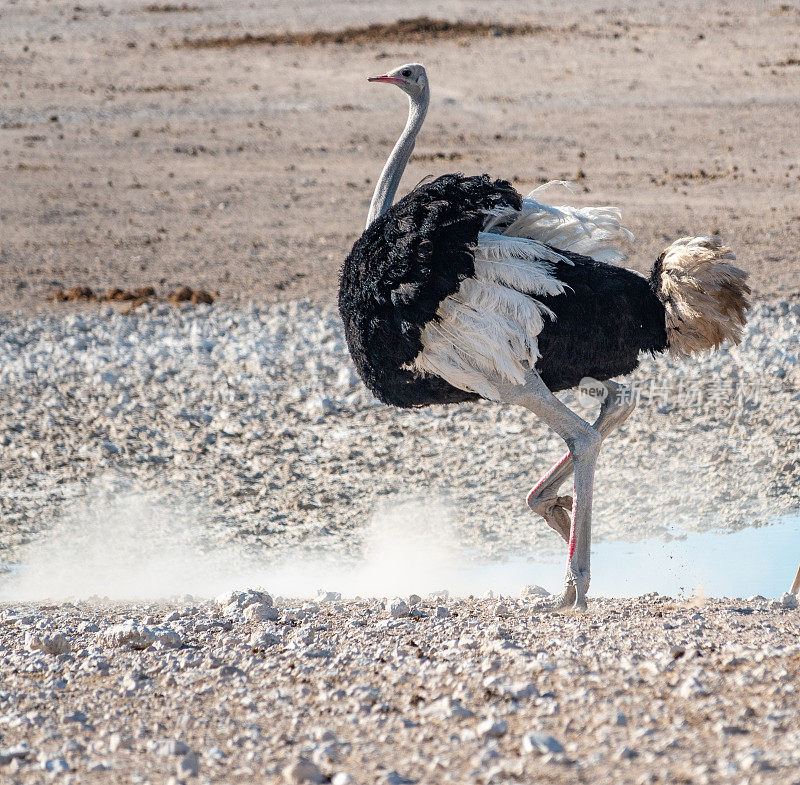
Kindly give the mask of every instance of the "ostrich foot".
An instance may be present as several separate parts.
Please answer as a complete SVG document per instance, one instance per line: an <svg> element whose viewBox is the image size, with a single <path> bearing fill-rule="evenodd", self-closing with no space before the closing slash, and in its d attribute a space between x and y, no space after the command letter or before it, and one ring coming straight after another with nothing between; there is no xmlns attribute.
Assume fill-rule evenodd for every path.
<svg viewBox="0 0 800 785"><path fill-rule="evenodd" d="M588 607L585 591L580 593L574 585L568 585L560 594L539 600L532 605L531 610L535 613L559 613L582 612L587 611Z"/></svg>
<svg viewBox="0 0 800 785"><path fill-rule="evenodd" d="M560 594L542 599L533 604L532 609L535 612L585 612L588 608L587 596L590 580L588 570L576 569L573 565L569 565L565 582L564 588Z"/></svg>

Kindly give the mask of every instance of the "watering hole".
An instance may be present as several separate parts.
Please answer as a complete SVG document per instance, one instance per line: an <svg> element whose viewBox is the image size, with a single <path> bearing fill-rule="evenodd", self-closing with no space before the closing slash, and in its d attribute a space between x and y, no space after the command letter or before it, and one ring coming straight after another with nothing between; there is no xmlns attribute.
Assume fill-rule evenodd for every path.
<svg viewBox="0 0 800 785"><path fill-rule="evenodd" d="M76 503L40 539L28 545L17 562L0 571L0 601L85 599L95 597L117 600L154 599L186 594L209 598L229 589L261 586L278 595L312 599L319 590L340 592L344 596L382 597L447 590L452 596L518 595L526 585L538 584L553 592L560 587L564 569L564 552L554 540L554 547L500 561L486 562L477 551L465 549L460 543L454 509L441 499L418 499L376 511L350 541L319 538L301 547L283 548L236 541L225 529L214 531L199 521L198 510L170 505L133 490L108 500L100 488ZM800 516L796 513L758 527L679 534L671 539L647 539L634 542L596 541L592 549L592 595L629 598L651 592L677 597L695 594L717 597L778 596L790 588L800 557Z"/></svg>

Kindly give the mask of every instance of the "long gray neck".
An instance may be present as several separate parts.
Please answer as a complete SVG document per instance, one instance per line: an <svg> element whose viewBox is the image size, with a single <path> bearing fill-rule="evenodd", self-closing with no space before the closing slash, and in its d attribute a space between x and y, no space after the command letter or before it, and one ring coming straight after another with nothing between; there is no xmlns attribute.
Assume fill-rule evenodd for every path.
<svg viewBox="0 0 800 785"><path fill-rule="evenodd" d="M367 226L391 207L405 168L413 151L416 137L423 124L429 104L429 90L427 85L419 97L409 97L409 114L407 122L384 167L378 180L372 199L367 220Z"/></svg>

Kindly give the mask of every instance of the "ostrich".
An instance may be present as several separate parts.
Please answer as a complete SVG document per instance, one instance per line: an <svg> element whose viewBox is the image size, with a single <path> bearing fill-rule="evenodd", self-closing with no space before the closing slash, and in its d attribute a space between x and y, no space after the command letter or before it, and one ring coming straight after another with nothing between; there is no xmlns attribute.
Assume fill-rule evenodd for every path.
<svg viewBox="0 0 800 785"><path fill-rule="evenodd" d="M664 352L686 355L740 341L750 294L745 272L732 265L733 253L712 236L679 239L666 248L656 261L649 278L614 264L626 258L620 248L633 236L621 226L617 208L550 207L536 201L536 191L524 199L507 181L450 173L420 184L395 204L393 199L428 110L430 91L426 69L420 64L406 64L368 81L396 85L409 97L409 118L377 181L364 231L343 263L339 293L339 307L351 356L365 385L383 402L400 408L455 403L483 398L503 404L517 404L533 412L564 440L569 451L530 490L526 503L568 544L564 590L546 605L552 609L585 608L590 579L590 541L594 471L602 440L628 417L635 405L631 390L611 378L629 373L637 366L640 352ZM553 393L576 387L586 376L605 393L596 422L588 423L559 400ZM573 496L559 496L559 487L573 474Z"/></svg>

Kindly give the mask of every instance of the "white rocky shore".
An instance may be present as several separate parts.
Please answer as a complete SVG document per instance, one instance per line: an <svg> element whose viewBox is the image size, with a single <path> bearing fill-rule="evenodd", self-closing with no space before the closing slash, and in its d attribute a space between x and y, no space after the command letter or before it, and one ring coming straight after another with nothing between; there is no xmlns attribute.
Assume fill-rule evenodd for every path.
<svg viewBox="0 0 800 785"><path fill-rule="evenodd" d="M309 783L570 783L794 783L800 766L800 721L796 687L800 672L800 615L795 597L679 603L654 594L633 600L595 600L588 614L560 616L534 614L529 599L453 600L445 596L343 601L329 591L314 601L289 601L251 590L229 593L213 602L184 599L152 604L13 605L0 608L0 779L5 783Z"/></svg>

